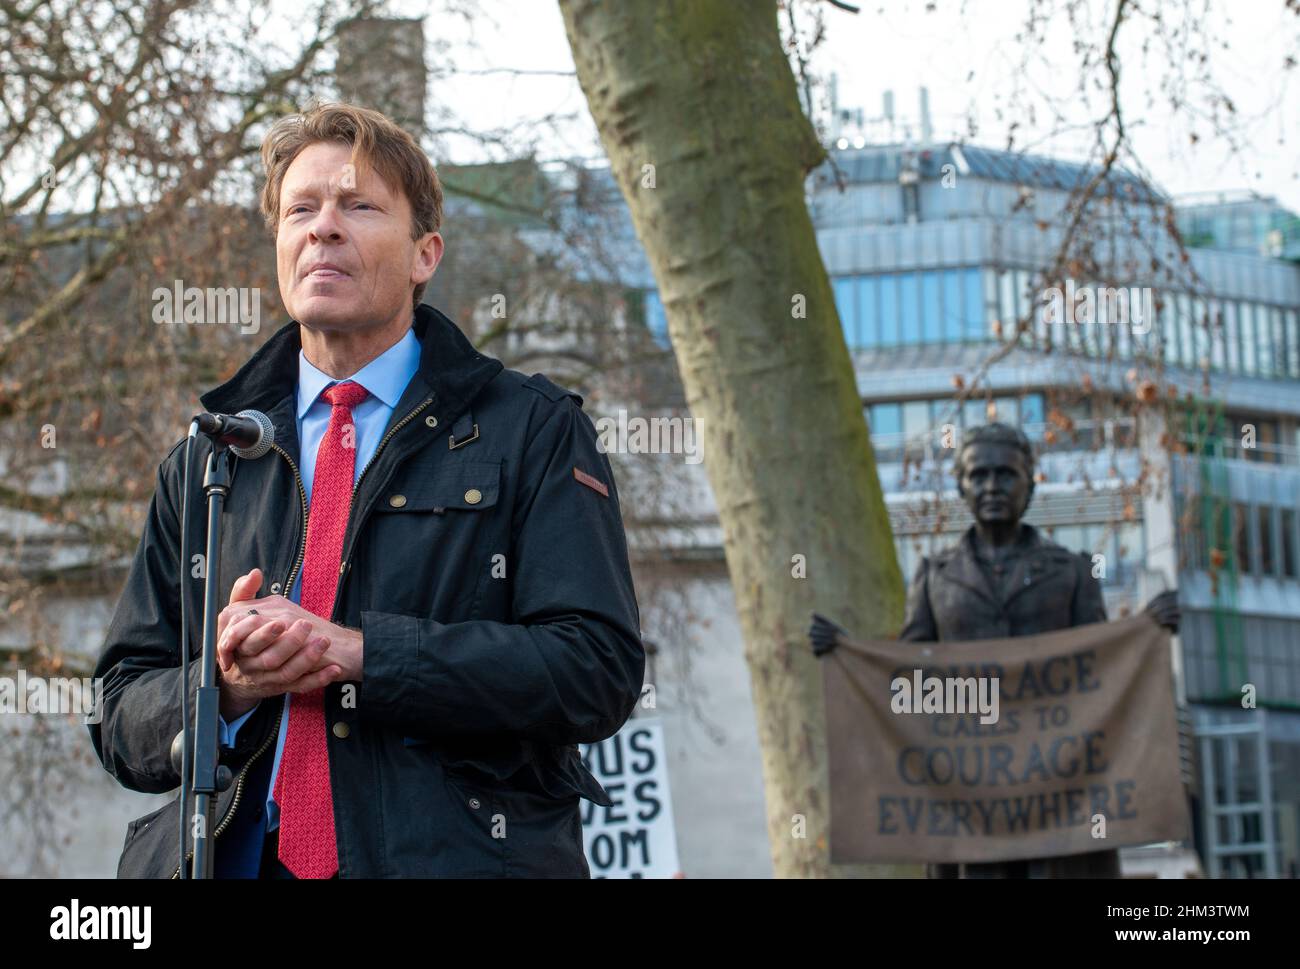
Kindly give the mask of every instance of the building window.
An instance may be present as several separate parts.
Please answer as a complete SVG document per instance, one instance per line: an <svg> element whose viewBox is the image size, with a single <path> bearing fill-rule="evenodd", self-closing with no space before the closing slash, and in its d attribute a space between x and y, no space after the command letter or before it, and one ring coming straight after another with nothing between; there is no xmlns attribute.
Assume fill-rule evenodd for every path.
<svg viewBox="0 0 1300 969"><path fill-rule="evenodd" d="M941 307L940 290L941 282L939 272L922 272L917 274L921 295L921 322L922 342L928 344L939 343L945 334Z"/></svg>
<svg viewBox="0 0 1300 969"><path fill-rule="evenodd" d="M942 283L942 338L945 343L957 343L962 341L965 335L966 314L963 307L961 280L963 276L959 270L946 270L941 273Z"/></svg>
<svg viewBox="0 0 1300 969"><path fill-rule="evenodd" d="M1041 298L1033 308L1031 317L1024 331L1022 342L1036 348L1050 348L1059 336L1068 347L1071 330L1064 322L1071 309L1063 303L1060 318L1049 320L1049 315L1056 316L1049 313L1050 302Z"/></svg>
<svg viewBox="0 0 1300 969"><path fill-rule="evenodd" d="M993 402L996 413L995 421L1015 426L1019 423L1018 406L1018 398L1002 395L994 397Z"/></svg>
<svg viewBox="0 0 1300 969"><path fill-rule="evenodd" d="M880 278L875 275L862 277L858 281L858 307L860 314L859 335L864 347L873 348L880 346L881 341L880 330Z"/></svg>
<svg viewBox="0 0 1300 969"><path fill-rule="evenodd" d="M899 435L902 430L902 409L899 403L878 403L871 406L871 413L870 430L873 435Z"/></svg>
<svg viewBox="0 0 1300 969"><path fill-rule="evenodd" d="M1144 524L1127 522L1116 525L1115 532L1117 551L1117 560L1119 568L1114 570L1121 580L1126 580L1128 575L1133 573L1140 564L1146 560Z"/></svg>
<svg viewBox="0 0 1300 969"><path fill-rule="evenodd" d="M1249 303L1241 303L1239 310L1240 335L1242 355L1241 364L1241 372L1248 375L1253 375L1257 372L1256 363L1256 335L1254 305Z"/></svg>
<svg viewBox="0 0 1300 969"><path fill-rule="evenodd" d="M1130 311L1129 320L1118 323L1111 328L1110 340L1116 356L1121 359L1129 359L1132 354L1132 329L1134 323L1139 323L1139 329L1143 325L1150 325L1150 321L1144 317L1140 320L1134 319L1134 314ZM1140 312L1147 312L1144 306Z"/></svg>
<svg viewBox="0 0 1300 969"><path fill-rule="evenodd" d="M1016 269L1015 274L1015 320L1027 320L1031 310L1030 288L1031 276L1023 269Z"/></svg>
<svg viewBox="0 0 1300 969"><path fill-rule="evenodd" d="M1175 301L1179 338L1179 359L1184 368L1193 368L1197 365L1198 355L1198 349L1195 337L1196 328L1194 324L1191 299L1187 294L1178 294Z"/></svg>
<svg viewBox="0 0 1300 969"><path fill-rule="evenodd" d="M1177 318L1176 303L1173 294L1161 294L1160 298L1163 303L1159 313L1161 340L1161 356L1167 365L1176 366L1178 362L1178 336L1176 322Z"/></svg>
<svg viewBox="0 0 1300 969"><path fill-rule="evenodd" d="M1296 547L1296 525L1297 517L1295 509L1283 508L1280 512L1280 562L1283 576L1289 578L1297 578Z"/></svg>
<svg viewBox="0 0 1300 969"><path fill-rule="evenodd" d="M1261 305L1256 305L1254 309L1256 332L1257 372L1259 376L1267 378L1273 376L1273 346L1271 330L1270 312L1269 308Z"/></svg>
<svg viewBox="0 0 1300 969"><path fill-rule="evenodd" d="M1001 325L1001 334L1004 338L1013 331L1016 324L1015 291L1015 281L1013 272L1004 270L998 274L998 313L997 317Z"/></svg>
<svg viewBox="0 0 1300 969"><path fill-rule="evenodd" d="M1226 365L1229 371L1235 373L1241 372L1240 338L1238 316L1238 304L1232 301L1223 303L1223 318Z"/></svg>
<svg viewBox="0 0 1300 969"><path fill-rule="evenodd" d="M904 402L902 406L902 430L909 443L915 439L924 439L930 430L929 404L927 400Z"/></svg>
<svg viewBox="0 0 1300 969"><path fill-rule="evenodd" d="M1269 312L1272 323L1273 339L1273 354L1274 376L1279 377L1284 377L1288 375L1288 360L1287 337L1284 326L1283 310L1276 307L1270 307Z"/></svg>
<svg viewBox="0 0 1300 969"><path fill-rule="evenodd" d="M964 284L965 295L964 304L964 339L972 342L985 340L990 332L982 280L992 275L977 269L963 269L961 273Z"/></svg>
<svg viewBox="0 0 1300 969"><path fill-rule="evenodd" d="M912 345L920 343L922 338L922 327L918 280L916 273L902 273L900 277L900 291L899 298L900 310L901 342L905 345Z"/></svg>
<svg viewBox="0 0 1300 969"><path fill-rule="evenodd" d="M899 302L899 274L887 274L881 277L880 286L880 301L881 311L880 322L881 332L880 345L884 347L892 347L900 345L898 312Z"/></svg>
<svg viewBox="0 0 1300 969"><path fill-rule="evenodd" d="M1284 315L1284 328L1289 335L1288 344L1288 370L1291 377L1300 378L1300 314L1295 310L1285 310Z"/></svg>
<svg viewBox="0 0 1300 969"><path fill-rule="evenodd" d="M1260 575L1269 576L1274 574L1272 514L1272 506L1257 506L1256 510L1259 539L1260 559Z"/></svg>
<svg viewBox="0 0 1300 969"><path fill-rule="evenodd" d="M1248 573L1253 571L1252 560L1250 552L1250 521L1247 511L1247 506L1239 503L1233 503L1233 533L1236 569L1241 573Z"/></svg>
<svg viewBox="0 0 1300 969"><path fill-rule="evenodd" d="M1043 433L1045 420L1043 395L1038 393L1030 393L1021 398L1020 405L1020 420L1022 429L1031 440L1041 440Z"/></svg>
<svg viewBox="0 0 1300 969"><path fill-rule="evenodd" d="M999 298L999 284L1000 274L988 270L982 272L984 293L983 294L982 330L978 338L992 338L995 321L1000 321Z"/></svg>
<svg viewBox="0 0 1300 969"><path fill-rule="evenodd" d="M1210 300L1208 310L1208 335L1211 346L1211 367L1218 371L1223 371L1227 368L1226 351L1226 338L1224 318L1224 304L1218 300Z"/></svg>
<svg viewBox="0 0 1300 969"><path fill-rule="evenodd" d="M1216 344L1214 323L1211 317L1212 310L1210 302L1200 297L1193 297L1192 303L1193 321L1192 321L1196 344L1196 356L1193 362L1195 367L1199 369L1203 366L1209 368L1215 368L1215 348Z"/></svg>

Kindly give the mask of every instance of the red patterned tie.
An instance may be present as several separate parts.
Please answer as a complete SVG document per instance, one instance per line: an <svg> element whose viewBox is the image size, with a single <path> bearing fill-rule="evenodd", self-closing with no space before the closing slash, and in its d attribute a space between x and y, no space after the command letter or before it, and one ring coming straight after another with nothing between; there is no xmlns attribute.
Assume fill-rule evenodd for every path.
<svg viewBox="0 0 1300 969"><path fill-rule="evenodd" d="M285 866L299 879L330 879L338 866L322 689L291 695L285 742L273 795L280 811L278 856ZM317 452L299 605L325 620L331 619L338 578L343 540L349 517L354 478L356 445L352 408L369 396L365 388L351 380L328 387L320 395L332 405L329 425Z"/></svg>

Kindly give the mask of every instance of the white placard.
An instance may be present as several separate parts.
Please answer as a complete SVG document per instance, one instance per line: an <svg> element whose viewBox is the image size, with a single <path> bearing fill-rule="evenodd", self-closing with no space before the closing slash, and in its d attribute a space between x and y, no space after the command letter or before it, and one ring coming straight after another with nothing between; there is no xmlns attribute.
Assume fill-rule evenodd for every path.
<svg viewBox="0 0 1300 969"><path fill-rule="evenodd" d="M598 744L580 745L583 762L607 791L614 805L606 807L582 800L585 851L593 878L672 878L680 873L661 720L632 718L619 733Z"/></svg>

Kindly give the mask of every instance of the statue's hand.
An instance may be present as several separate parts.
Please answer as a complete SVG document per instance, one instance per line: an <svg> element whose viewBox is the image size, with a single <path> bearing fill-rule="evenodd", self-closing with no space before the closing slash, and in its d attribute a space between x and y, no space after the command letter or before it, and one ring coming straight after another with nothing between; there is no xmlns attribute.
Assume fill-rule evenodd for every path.
<svg viewBox="0 0 1300 969"><path fill-rule="evenodd" d="M813 612L809 635L814 655L820 657L831 651L838 645L842 638L849 638L849 632L825 617Z"/></svg>
<svg viewBox="0 0 1300 969"><path fill-rule="evenodd" d="M1151 599L1144 609L1144 613L1151 617L1156 623L1169 629L1171 633L1177 634L1181 618L1181 613L1177 598L1177 589L1161 593Z"/></svg>

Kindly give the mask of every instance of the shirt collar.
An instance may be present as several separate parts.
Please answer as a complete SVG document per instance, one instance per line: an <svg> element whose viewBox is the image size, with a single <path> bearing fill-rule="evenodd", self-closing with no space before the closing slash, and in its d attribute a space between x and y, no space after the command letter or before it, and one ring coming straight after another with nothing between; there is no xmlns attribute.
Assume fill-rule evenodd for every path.
<svg viewBox="0 0 1300 969"><path fill-rule="evenodd" d="M353 375L342 379L359 383L372 395L389 407L395 407L412 376L416 373L420 361L421 345L413 330L409 327L400 340L378 357L368 363ZM297 418L302 419L323 390L337 381L311 364L300 348L297 402Z"/></svg>

